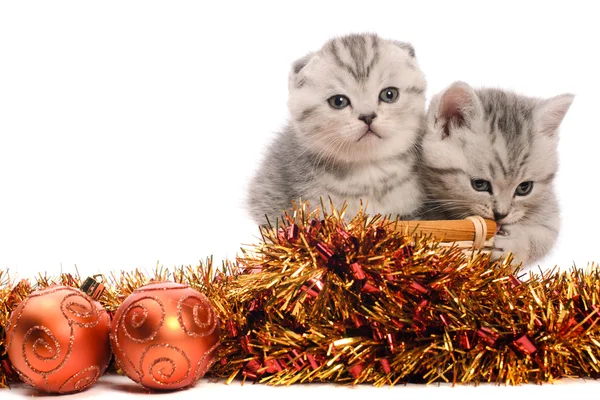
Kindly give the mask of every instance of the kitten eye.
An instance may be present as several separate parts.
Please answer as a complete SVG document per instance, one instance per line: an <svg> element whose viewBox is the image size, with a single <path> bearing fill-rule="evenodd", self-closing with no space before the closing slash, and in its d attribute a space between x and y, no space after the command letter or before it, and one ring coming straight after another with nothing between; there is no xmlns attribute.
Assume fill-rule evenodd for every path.
<svg viewBox="0 0 600 400"><path fill-rule="evenodd" d="M489 181L481 179L472 179L471 182L472 186L476 191L485 192L491 192L491 185Z"/></svg>
<svg viewBox="0 0 600 400"><path fill-rule="evenodd" d="M379 95L379 99L384 102L391 103L395 102L398 99L399 93L398 89L394 87L389 87L382 90Z"/></svg>
<svg viewBox="0 0 600 400"><path fill-rule="evenodd" d="M327 100L330 106L335 109L342 109L350 105L350 101L349 98L343 95L334 95Z"/></svg>
<svg viewBox="0 0 600 400"><path fill-rule="evenodd" d="M522 182L517 188L515 192L515 195L519 196L523 196L527 195L532 191L533 187L533 182L531 181L525 181L527 182Z"/></svg>

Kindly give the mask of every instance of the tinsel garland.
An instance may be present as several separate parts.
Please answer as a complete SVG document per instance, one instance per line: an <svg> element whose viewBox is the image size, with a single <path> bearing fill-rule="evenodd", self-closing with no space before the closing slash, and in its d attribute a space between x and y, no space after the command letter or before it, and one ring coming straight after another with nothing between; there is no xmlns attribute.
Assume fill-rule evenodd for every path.
<svg viewBox="0 0 600 400"><path fill-rule="evenodd" d="M586 270L574 268L564 272L550 271L518 277L522 270L511 264L511 257L493 262L486 254L467 253L426 236L417 236L399 229L396 221L359 214L348 222L334 209L328 215L308 214L301 209L292 216L287 216L281 226L261 228L262 241L244 251L235 261L225 261L218 270L210 260L198 266L156 270L152 277L137 271L110 275L101 303L112 313L133 290L152 281L172 281L186 283L206 294L219 314L222 324L220 361L212 367L209 376L226 378L228 382L238 378L276 385L311 382L366 383L378 386L409 382L494 383L517 384L549 382L564 377L598 378L600 374L600 336L599 317L600 273L593 265ZM55 279L40 276L33 284L28 281L13 282L0 270L0 387L5 387L14 376L4 352L3 330L11 310L34 289L56 283L78 287L81 278L66 273Z"/></svg>

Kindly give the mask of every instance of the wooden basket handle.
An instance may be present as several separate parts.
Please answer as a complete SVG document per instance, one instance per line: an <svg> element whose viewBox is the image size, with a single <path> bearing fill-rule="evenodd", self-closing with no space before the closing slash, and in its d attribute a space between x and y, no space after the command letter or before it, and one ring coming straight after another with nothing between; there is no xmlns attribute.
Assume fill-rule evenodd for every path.
<svg viewBox="0 0 600 400"><path fill-rule="evenodd" d="M461 220L415 221L399 221L397 230L407 231L411 233L430 235L438 240L446 242L472 241L475 248L482 248L484 242L494 237L496 230L496 223L492 220L484 219L477 216Z"/></svg>

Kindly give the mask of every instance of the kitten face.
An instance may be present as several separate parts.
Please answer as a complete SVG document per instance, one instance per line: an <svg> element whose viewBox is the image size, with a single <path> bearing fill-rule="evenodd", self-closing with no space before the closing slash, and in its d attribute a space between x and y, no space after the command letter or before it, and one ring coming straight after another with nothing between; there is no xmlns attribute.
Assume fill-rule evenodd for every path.
<svg viewBox="0 0 600 400"><path fill-rule="evenodd" d="M374 35L351 35L329 41L317 52L309 55L294 63L289 80L289 106L293 124L299 134L302 143L320 157L346 161L365 161L381 159L408 151L414 147L424 114L425 99L424 94L426 86L424 76L417 65L412 47L405 43L383 40Z"/></svg>
<svg viewBox="0 0 600 400"><path fill-rule="evenodd" d="M534 219L541 222L549 214L557 211L544 206L553 198L552 183L558 167L557 150L558 135L557 130L573 99L573 95L563 95L544 101L494 89L474 90L467 85L459 82L432 99L428 115L428 131L423 142L423 159L426 184L431 200L428 208L435 210L449 218L463 218L470 215L480 215L486 218L495 219L501 226Z"/></svg>

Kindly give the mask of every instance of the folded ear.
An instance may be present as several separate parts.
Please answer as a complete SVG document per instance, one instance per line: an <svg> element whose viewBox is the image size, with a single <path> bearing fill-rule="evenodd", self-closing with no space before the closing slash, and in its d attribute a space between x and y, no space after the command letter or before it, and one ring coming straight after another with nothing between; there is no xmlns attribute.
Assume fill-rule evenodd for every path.
<svg viewBox="0 0 600 400"><path fill-rule="evenodd" d="M574 99L574 94L563 94L547 99L543 100L536 105L534 112L536 126L538 132L545 135L554 136L563 120Z"/></svg>
<svg viewBox="0 0 600 400"><path fill-rule="evenodd" d="M292 71L290 71L294 74L298 74L308 63L312 57L313 57L314 53L310 53L297 60L292 63Z"/></svg>
<svg viewBox="0 0 600 400"><path fill-rule="evenodd" d="M393 43L397 46L407 51L409 55L413 58L417 57L416 56L415 50L412 44L405 42L394 40L391 42Z"/></svg>
<svg viewBox="0 0 600 400"><path fill-rule="evenodd" d="M289 81L290 87L293 86L300 89L304 83L304 79L301 75L302 71L314 56L316 54L312 52L293 62L291 68L289 75Z"/></svg>
<svg viewBox="0 0 600 400"><path fill-rule="evenodd" d="M442 134L442 139L451 135L453 130L465 125L469 126L474 119L482 115L482 106L474 90L468 84L459 81L454 83L441 94L437 103L434 115L436 127L441 128Z"/></svg>

